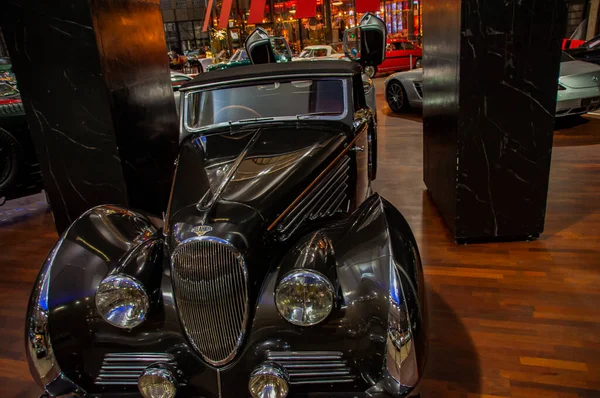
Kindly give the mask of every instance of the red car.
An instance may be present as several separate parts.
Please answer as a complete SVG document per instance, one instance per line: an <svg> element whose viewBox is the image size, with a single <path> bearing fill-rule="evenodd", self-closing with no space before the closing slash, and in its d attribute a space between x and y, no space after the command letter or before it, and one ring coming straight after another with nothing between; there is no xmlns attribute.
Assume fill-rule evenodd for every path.
<svg viewBox="0 0 600 398"><path fill-rule="evenodd" d="M412 57L412 68L420 68L422 63L422 48L405 39L387 39L386 56L382 64L377 67L371 66L366 67L364 71L367 76L372 77L378 72L392 72L412 69L411 68L411 55Z"/></svg>

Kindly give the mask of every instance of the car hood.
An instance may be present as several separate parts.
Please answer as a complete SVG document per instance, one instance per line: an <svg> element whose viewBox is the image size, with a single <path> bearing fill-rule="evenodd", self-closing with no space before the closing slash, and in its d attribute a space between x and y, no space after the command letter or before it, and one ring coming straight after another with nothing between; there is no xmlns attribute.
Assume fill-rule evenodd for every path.
<svg viewBox="0 0 600 398"><path fill-rule="evenodd" d="M403 81L418 81L423 80L423 70L424 69L420 68L419 69L415 69L407 71L402 72L398 72L391 75L386 79L386 85L388 81L393 79Z"/></svg>
<svg viewBox="0 0 600 398"><path fill-rule="evenodd" d="M253 246L249 243L263 237L267 227L281 214L330 162L343 147L346 137L341 123L324 126L320 122L316 125L291 123L267 124L260 127L249 127L232 132L228 129L203 135L193 135L182 142L171 200L169 224L172 228L173 234L171 242L173 246L197 233L195 228L201 225L210 226L215 236L229 240L241 250Z"/></svg>
<svg viewBox="0 0 600 398"><path fill-rule="evenodd" d="M560 75L559 82L567 87L576 88L583 88L599 86L600 84L600 66L591 63L580 61L569 61L567 62L562 62L560 66Z"/></svg>

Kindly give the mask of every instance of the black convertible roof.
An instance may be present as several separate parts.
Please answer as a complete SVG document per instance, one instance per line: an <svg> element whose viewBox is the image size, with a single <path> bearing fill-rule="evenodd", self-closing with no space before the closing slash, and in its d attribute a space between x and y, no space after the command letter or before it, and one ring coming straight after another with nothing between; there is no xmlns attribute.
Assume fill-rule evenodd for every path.
<svg viewBox="0 0 600 398"><path fill-rule="evenodd" d="M207 72L199 74L192 80L181 86L180 90L188 90L200 86L216 84L243 79L263 78L267 78L288 75L302 75L309 76L322 74L333 75L352 75L360 72L360 66L354 62L339 60L325 60L321 61L301 61L253 65L233 67L226 69Z"/></svg>

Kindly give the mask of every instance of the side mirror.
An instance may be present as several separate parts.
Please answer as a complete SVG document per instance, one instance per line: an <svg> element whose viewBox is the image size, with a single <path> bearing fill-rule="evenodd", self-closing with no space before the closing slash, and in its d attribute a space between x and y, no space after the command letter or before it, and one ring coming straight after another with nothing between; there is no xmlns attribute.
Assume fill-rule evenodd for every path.
<svg viewBox="0 0 600 398"><path fill-rule="evenodd" d="M386 31L385 22L372 13L366 13L361 19L359 26L345 30L344 35L344 52L348 58L359 63L364 67L369 65L376 66L381 64L385 58L386 42Z"/></svg>
<svg viewBox="0 0 600 398"><path fill-rule="evenodd" d="M265 29L258 27L247 38L244 45L248 56L252 64L256 64L273 63L277 62L277 58L270 37Z"/></svg>

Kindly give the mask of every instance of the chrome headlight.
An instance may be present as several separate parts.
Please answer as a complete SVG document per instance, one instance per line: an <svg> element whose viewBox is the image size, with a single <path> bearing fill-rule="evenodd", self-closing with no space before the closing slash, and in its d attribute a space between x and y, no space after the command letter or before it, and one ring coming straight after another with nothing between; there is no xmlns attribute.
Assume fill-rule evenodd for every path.
<svg viewBox="0 0 600 398"><path fill-rule="evenodd" d="M161 367L149 367L143 372L138 381L138 387L141 394L144 398L172 398L176 396L178 383L176 379L170 371Z"/></svg>
<svg viewBox="0 0 600 398"><path fill-rule="evenodd" d="M319 323L326 319L333 307L334 290L331 282L323 275L314 270L291 270L280 282L276 289L275 296L276 305L279 312L286 320L293 324L303 326L311 326Z"/></svg>
<svg viewBox="0 0 600 398"><path fill-rule="evenodd" d="M261 398L265 397L272 398L284 398L288 395L289 389L289 376L283 367L273 363L263 363L251 373L248 387L251 394L252 398Z"/></svg>
<svg viewBox="0 0 600 398"><path fill-rule="evenodd" d="M96 293L95 301L97 309L100 314L108 323L119 328L130 329L139 325L145 320L149 307L149 300L148 296L140 282L129 276L121 274L116 274L105 278L100 284Z"/></svg>

